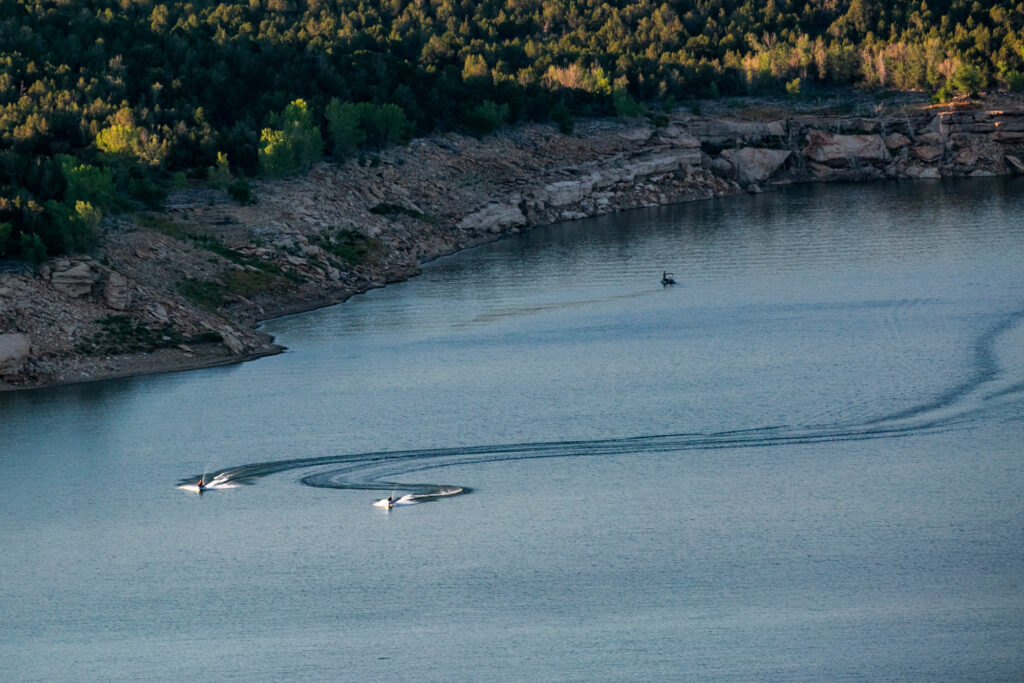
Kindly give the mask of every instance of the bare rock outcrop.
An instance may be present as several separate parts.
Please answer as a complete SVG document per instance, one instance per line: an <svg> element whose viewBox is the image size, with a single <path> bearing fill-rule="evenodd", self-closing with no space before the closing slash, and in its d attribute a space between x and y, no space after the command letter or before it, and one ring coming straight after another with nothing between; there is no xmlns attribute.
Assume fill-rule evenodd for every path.
<svg viewBox="0 0 1024 683"><path fill-rule="evenodd" d="M246 345L231 327L223 326L218 330L224 343L233 355L242 355L247 349Z"/></svg>
<svg viewBox="0 0 1024 683"><path fill-rule="evenodd" d="M673 124L659 130L659 137L662 142L675 147L680 147L695 150L699 150L701 146L701 141L696 137L685 130L681 127Z"/></svg>
<svg viewBox="0 0 1024 683"><path fill-rule="evenodd" d="M21 333L0 334L0 377L12 377L20 374L31 351L31 344L28 336Z"/></svg>
<svg viewBox="0 0 1024 683"><path fill-rule="evenodd" d="M93 284L97 281L98 275L86 261L71 265L65 262L60 264L50 273L50 281L54 288L72 298L78 298L86 296L91 292Z"/></svg>
<svg viewBox="0 0 1024 683"><path fill-rule="evenodd" d="M746 186L752 183L759 184L768 180L782 167L792 154L789 150L770 149L745 147L737 150L731 149L722 150L721 157L728 161L735 168L736 179L741 185Z"/></svg>
<svg viewBox="0 0 1024 683"><path fill-rule="evenodd" d="M456 226L462 230L472 230L496 234L511 228L523 226L527 223L527 219L518 205L513 203L492 203L464 217Z"/></svg>
<svg viewBox="0 0 1024 683"><path fill-rule="evenodd" d="M0 271L0 331L19 330L0 366L19 372L0 384L0 390L239 361L280 350L251 326L258 320L342 301L352 294L413 276L424 261L534 226L621 210L759 190L766 184L997 175L1024 171L1024 98L1004 108L941 111L920 100L916 104L853 114L756 104L751 109L722 105L717 113L694 114L682 107L670 114L666 125L610 119L580 121L573 135L560 135L552 125L527 124L480 139L454 133L436 135L382 151L373 164L319 163L307 175L276 182L257 181L258 206L239 206L208 187L181 190L155 222L124 215L105 219L102 246L92 257L68 256L43 266L38 273Z"/></svg>
<svg viewBox="0 0 1024 683"><path fill-rule="evenodd" d="M1024 113L1018 112L998 112L993 115L992 120L992 124L995 130L992 134L993 139L1004 143L1019 144L1024 143Z"/></svg>
<svg viewBox="0 0 1024 683"><path fill-rule="evenodd" d="M885 146L890 150L896 150L910 146L910 140L904 135L897 132L893 132L886 136L884 140Z"/></svg>
<svg viewBox="0 0 1024 683"><path fill-rule="evenodd" d="M613 173L610 179L611 183L622 182L633 182L639 177L646 177L659 174L671 173L682 169L687 166L695 166L700 164L701 158L699 147L695 148L687 146L658 153L636 157L623 163L617 174Z"/></svg>
<svg viewBox="0 0 1024 683"><path fill-rule="evenodd" d="M816 163L832 167L846 167L865 162L888 162L891 157L884 141L879 135L845 135L835 134L820 130L810 130L807 135L807 144L803 151L804 156Z"/></svg>
<svg viewBox="0 0 1024 683"><path fill-rule="evenodd" d="M131 290L127 278L123 275L115 271L111 271L108 276L104 288L104 298L108 307L117 311L127 311L131 303Z"/></svg>
<svg viewBox="0 0 1024 683"><path fill-rule="evenodd" d="M917 159L927 164L931 164L942 159L946 149L943 146L934 144L929 145L925 145L916 145L910 148L910 154Z"/></svg>
<svg viewBox="0 0 1024 683"><path fill-rule="evenodd" d="M526 199L526 205L534 215L546 209L561 209L552 219L592 215L594 211L578 210L581 203L610 200L611 195L617 192L631 192L651 178L672 175L701 165L702 156L698 145L685 144L678 146L627 156L613 157L609 160L573 168L576 178L550 182L530 191Z"/></svg>
<svg viewBox="0 0 1024 683"><path fill-rule="evenodd" d="M719 117L696 117L687 123L688 132L700 140L715 145L729 144L735 141L748 142L756 142L771 138L784 138L787 133L787 125L785 120L757 121L737 120Z"/></svg>
<svg viewBox="0 0 1024 683"><path fill-rule="evenodd" d="M592 192L595 182L601 178L598 174L591 174L581 179L560 181L547 184L535 194L535 201L539 206L544 204L556 207L560 207L575 203L580 201Z"/></svg>

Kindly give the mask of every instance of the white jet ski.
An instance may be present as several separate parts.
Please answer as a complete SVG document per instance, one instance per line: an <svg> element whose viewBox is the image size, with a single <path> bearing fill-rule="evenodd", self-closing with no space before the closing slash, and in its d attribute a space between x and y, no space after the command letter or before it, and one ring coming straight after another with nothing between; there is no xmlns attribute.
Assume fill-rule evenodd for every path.
<svg viewBox="0 0 1024 683"><path fill-rule="evenodd" d="M208 481L201 477L196 483L183 484L178 486L179 489L195 493L202 493L214 489L235 488L236 484L230 483L225 475L219 474Z"/></svg>
<svg viewBox="0 0 1024 683"><path fill-rule="evenodd" d="M377 500L372 503L373 506L388 509L390 509L395 506L404 505L411 505L417 502L413 494L407 494L397 499L391 496Z"/></svg>

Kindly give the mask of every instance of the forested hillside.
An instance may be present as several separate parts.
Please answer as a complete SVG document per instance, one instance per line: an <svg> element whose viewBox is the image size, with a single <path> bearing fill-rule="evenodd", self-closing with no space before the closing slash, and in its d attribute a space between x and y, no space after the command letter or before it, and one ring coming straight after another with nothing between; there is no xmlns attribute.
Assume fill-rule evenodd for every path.
<svg viewBox="0 0 1024 683"><path fill-rule="evenodd" d="M829 86L928 90L942 97L993 87L1024 89L1024 2L951 0L893 3L876 0L679 0L657 3L650 0L271 0L167 2L145 0L0 0L0 253L39 261L48 254L88 249L103 211L117 210L132 201L159 205L167 187L202 177L244 201L249 193L244 176L295 174L326 153L339 157L368 152L432 130L459 128L481 134L518 120L552 120L571 130L573 114L636 114L684 100L766 92L798 94Z"/></svg>

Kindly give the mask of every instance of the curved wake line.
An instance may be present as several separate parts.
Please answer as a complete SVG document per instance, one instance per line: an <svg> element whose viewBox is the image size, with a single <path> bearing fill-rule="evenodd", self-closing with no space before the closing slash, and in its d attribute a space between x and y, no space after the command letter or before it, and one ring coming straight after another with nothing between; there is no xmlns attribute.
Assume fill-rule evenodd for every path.
<svg viewBox="0 0 1024 683"><path fill-rule="evenodd" d="M470 488L446 484L404 483L392 478L445 467L546 458L586 457L732 448L753 448L891 438L946 431L963 427L982 414L1024 398L1024 379L1000 370L995 345L1000 337L1011 331L1023 332L1024 310L1002 320L980 337L974 348L974 377L926 404L859 424L814 425L798 427L781 425L708 433L681 433L592 440L557 441L389 451L302 458L249 464L225 470L214 476L219 488L236 487L266 476L294 470L318 469L298 479L302 484L318 488L407 491L417 503L471 492ZM180 480L179 487L194 484L197 476ZM343 466L324 470L319 469L333 464Z"/></svg>

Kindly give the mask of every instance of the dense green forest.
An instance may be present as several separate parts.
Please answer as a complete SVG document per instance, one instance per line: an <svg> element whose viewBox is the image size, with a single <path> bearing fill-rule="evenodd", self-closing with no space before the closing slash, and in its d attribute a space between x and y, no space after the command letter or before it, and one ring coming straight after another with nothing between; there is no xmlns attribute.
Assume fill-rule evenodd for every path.
<svg viewBox="0 0 1024 683"><path fill-rule="evenodd" d="M47 255L90 248L101 213L140 203L158 205L169 187L202 178L243 201L248 198L247 175L291 175L327 154L337 158L370 152L435 129L461 129L480 134L519 120L553 120L570 131L574 115L632 114L686 100L772 92L796 94L830 86L926 90L943 96L992 87L1024 88L1024 2L951 0L890 3L877 0L245 0L174 2L145 0L0 0L0 253L38 261Z"/></svg>

